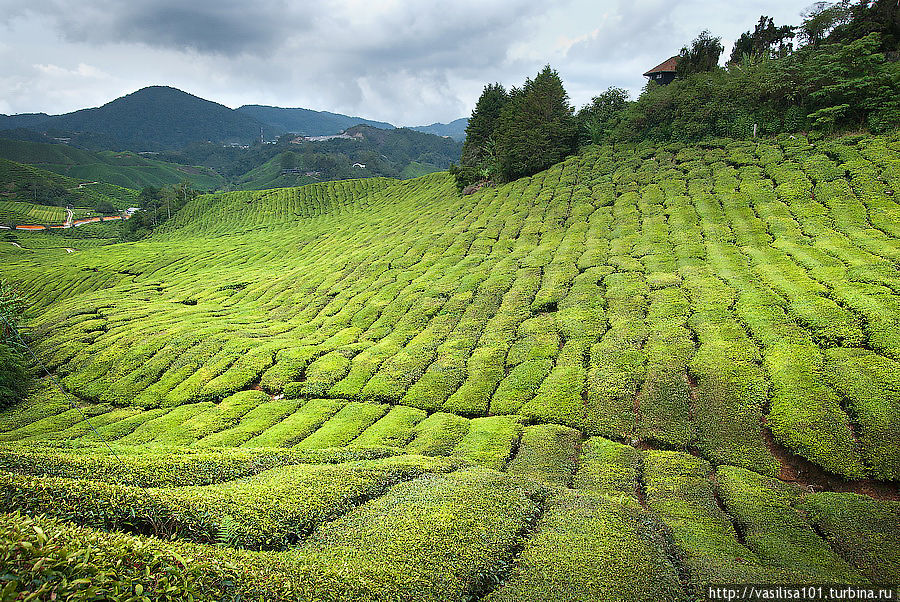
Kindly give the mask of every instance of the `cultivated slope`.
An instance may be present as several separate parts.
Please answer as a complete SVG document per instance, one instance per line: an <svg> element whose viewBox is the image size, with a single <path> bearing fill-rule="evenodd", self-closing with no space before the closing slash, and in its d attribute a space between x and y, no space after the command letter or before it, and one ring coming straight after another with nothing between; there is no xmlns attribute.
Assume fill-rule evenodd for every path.
<svg viewBox="0 0 900 602"><path fill-rule="evenodd" d="M99 433L124 452L181 449L126 460L143 466L123 480L120 466L94 446L99 437L46 386L0 415L0 441L15 445L55 438L80 451L29 456L18 446L7 451L6 509L41 511L91 527L170 536L145 525L162 525L197 545L178 549L211 571L224 556L247 567L239 586L256 595L267 587L345 599L456 599L674 599L696 596L702 584L738 582L897 582L900 565L896 552L900 545L896 480L900 480L900 295L900 144L897 135L810 143L799 137L756 143L726 140L700 145L597 147L533 177L460 198L446 173L404 182L374 179L199 197L146 241L72 253L0 246L0 273L19 282L32 304L30 322L38 353L83 403ZM327 479L310 451L347 445L361 453L391 456L370 465L342 455ZM218 540L250 549L287 550L263 557L201 545ZM109 535L67 530L66 546ZM64 497L99 510L78 513L57 501ZM129 487L165 487L148 502ZM138 540L118 539L124 555L134 556ZM450 457L449 464L405 454ZM296 483L321 483L314 495ZM209 481L209 465L224 476Z"/></svg>

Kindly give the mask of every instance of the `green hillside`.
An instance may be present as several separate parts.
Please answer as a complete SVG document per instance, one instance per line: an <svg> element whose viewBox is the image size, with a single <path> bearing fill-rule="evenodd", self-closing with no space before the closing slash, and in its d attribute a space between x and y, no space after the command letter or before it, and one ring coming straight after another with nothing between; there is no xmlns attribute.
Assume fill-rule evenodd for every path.
<svg viewBox="0 0 900 602"><path fill-rule="evenodd" d="M447 172L406 180L368 178L269 190L203 195L189 203L146 240L75 251L0 244L0 276L17 282L28 303L27 330L37 353L78 401L75 410L46 380L0 414L0 511L1 539L14 593L36 590L46 579L59 584L61 596L78 590L77 578L91 574L91 586L138 596L206 599L490 601L701 600L709 585L730 583L897 584L900 578L900 203L900 132L882 136L853 136L811 143L801 135L754 141L593 146L539 174L461 197Z"/></svg>
<svg viewBox="0 0 900 602"><path fill-rule="evenodd" d="M103 182L79 180L21 163L0 159L0 201L10 216L12 213L40 215L54 219L36 223L61 223L65 219L55 220L61 215L65 217L64 206L71 205L77 208L90 209L108 206L118 209L123 209L135 204L137 197L136 191ZM39 206L33 209L24 208L27 205L45 206L42 214Z"/></svg>
<svg viewBox="0 0 900 602"><path fill-rule="evenodd" d="M101 151L96 153L64 145L54 144L45 144L13 140L0 140L0 157L16 162L30 164L43 169L84 181L100 181L137 190L147 187L162 187L174 185L186 179L196 188L204 190L216 190L223 186L225 180L211 169L186 166L160 161L130 152Z"/></svg>

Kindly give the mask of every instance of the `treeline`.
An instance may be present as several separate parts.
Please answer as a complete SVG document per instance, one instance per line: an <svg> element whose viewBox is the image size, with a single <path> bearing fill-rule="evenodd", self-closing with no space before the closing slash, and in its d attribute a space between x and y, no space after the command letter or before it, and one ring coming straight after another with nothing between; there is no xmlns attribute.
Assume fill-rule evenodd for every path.
<svg viewBox="0 0 900 602"><path fill-rule="evenodd" d="M194 189L189 181L185 180L178 184L170 187L146 187L142 189L138 198L139 210L121 224L121 238L126 241L135 241L150 235L154 229L172 217L187 203L198 196L200 192Z"/></svg>
<svg viewBox="0 0 900 602"><path fill-rule="evenodd" d="M739 37L724 68L718 65L723 49L720 39L705 31L682 49L677 58L676 79L666 86L650 81L636 100L630 101L627 91L611 87L575 113L557 73L548 66L534 79L508 92L499 83L486 86L470 118L460 164L451 168L460 190L472 190L486 182L509 181L542 170L589 143L625 141L686 142L715 137L747 138L756 135L767 136L785 132L808 132L813 138L849 130L882 132L900 125L900 5L896 0L842 0L838 2L818 2L804 12L800 26L776 25L770 17L761 16L756 26Z"/></svg>
<svg viewBox="0 0 900 602"><path fill-rule="evenodd" d="M25 308L23 299L16 288L8 280L0 279L0 409L19 400L25 393L28 383L28 362L25 354L26 350L19 336L18 330L21 326L22 316Z"/></svg>
<svg viewBox="0 0 900 602"><path fill-rule="evenodd" d="M403 128L384 130L365 125L358 125L344 131L350 138L334 138L323 141L305 141L292 134L281 136L275 144L262 144L258 142L245 149L209 143L194 143L179 151L160 152L156 157L161 160L192 166L204 166L212 169L227 179L233 187L239 187L253 176L252 171L275 159L277 169L299 169L318 172L317 179L322 181L377 176L400 178L411 163L427 164L435 170L445 170L460 157L461 144L455 140ZM357 171L352 167L356 162L365 165L365 171ZM279 185L287 186L292 184L285 182Z"/></svg>

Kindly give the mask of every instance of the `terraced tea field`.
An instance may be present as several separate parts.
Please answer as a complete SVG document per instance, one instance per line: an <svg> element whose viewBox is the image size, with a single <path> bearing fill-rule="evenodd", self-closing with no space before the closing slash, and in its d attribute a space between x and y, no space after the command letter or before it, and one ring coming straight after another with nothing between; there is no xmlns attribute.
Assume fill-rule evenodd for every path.
<svg viewBox="0 0 900 602"><path fill-rule="evenodd" d="M800 136L757 142L722 140L699 145L594 147L538 175L460 198L445 172L407 181L372 179L199 197L146 241L66 251L34 245L0 245L0 275L17 282L30 303L28 324L35 351L78 402L75 409L47 379L0 417L0 549L8 593L88 591L137 599L194 599L439 600L695 600L713 583L900 583L900 207L900 134L810 143Z"/></svg>

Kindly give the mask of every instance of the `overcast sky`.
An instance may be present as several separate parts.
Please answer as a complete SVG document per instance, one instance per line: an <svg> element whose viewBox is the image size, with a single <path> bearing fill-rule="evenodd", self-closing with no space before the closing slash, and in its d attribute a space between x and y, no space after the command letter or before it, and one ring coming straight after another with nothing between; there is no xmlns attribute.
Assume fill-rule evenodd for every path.
<svg viewBox="0 0 900 602"><path fill-rule="evenodd" d="M722 37L727 53L736 37L754 26L761 13L774 17L776 25L800 23L800 13L813 0L764 0L744 2L710 2L706 0L450 0L257 0L253 2L229 0L0 0L0 113L46 112L56 114L101 104L148 85L169 85L234 108L247 103L299 107L343 113L405 125L418 125L468 116L485 83L497 81L507 86L518 85L548 64L558 70L574 105L580 106L613 84L637 94L646 80L640 74L672 55L704 29Z"/></svg>

